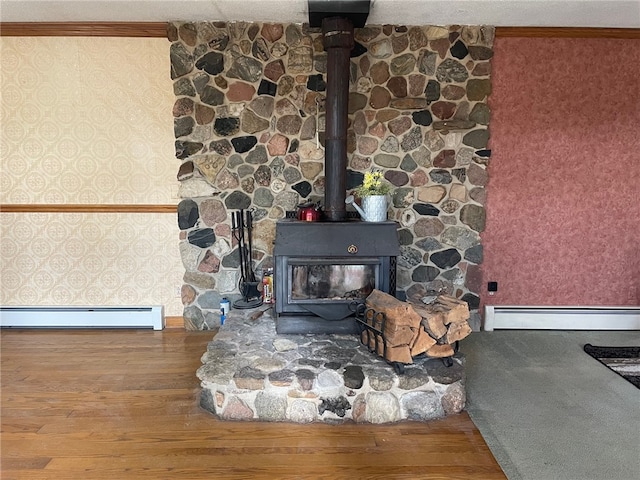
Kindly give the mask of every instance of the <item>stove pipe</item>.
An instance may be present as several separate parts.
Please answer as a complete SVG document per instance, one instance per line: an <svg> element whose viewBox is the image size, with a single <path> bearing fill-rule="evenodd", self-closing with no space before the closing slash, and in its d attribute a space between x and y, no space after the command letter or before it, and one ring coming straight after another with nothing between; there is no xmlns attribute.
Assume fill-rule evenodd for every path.
<svg viewBox="0 0 640 480"><path fill-rule="evenodd" d="M346 220L346 205L347 139L350 61L350 52L354 45L354 27L350 19L343 17L327 17L322 20L323 43L327 56L325 151L325 216L328 221L337 222Z"/></svg>

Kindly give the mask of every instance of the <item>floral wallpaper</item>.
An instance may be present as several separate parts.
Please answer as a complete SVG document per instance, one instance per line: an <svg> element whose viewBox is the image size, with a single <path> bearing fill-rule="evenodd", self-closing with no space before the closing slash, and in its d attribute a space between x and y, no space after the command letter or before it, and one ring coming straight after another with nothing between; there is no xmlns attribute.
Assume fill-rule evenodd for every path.
<svg viewBox="0 0 640 480"><path fill-rule="evenodd" d="M484 249L483 278L483 303L492 305L589 306L638 305L640 301L640 89L640 40L590 39L554 39L498 38L494 44L493 91L488 101L492 110L491 141L492 157L489 170L486 230L482 234ZM498 290L494 296L487 296L487 281L498 281Z"/></svg>
<svg viewBox="0 0 640 480"><path fill-rule="evenodd" d="M174 99L169 70L167 39L125 38L1 37L0 42L1 81L0 186L0 204L177 204L177 185L171 111ZM2 285L0 299L2 305L165 305L165 315L182 315L182 303L176 292L181 284L181 270L175 214L73 213L17 214L4 212L0 216Z"/></svg>

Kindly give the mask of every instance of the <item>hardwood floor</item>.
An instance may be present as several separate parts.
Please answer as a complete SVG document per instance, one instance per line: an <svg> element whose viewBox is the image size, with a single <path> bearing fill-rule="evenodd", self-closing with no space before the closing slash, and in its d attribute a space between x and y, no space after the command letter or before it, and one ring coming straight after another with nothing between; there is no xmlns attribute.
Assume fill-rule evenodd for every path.
<svg viewBox="0 0 640 480"><path fill-rule="evenodd" d="M1 331L1 479L202 479L207 478L290 479L395 479L506 479L477 429L465 413L430 423L407 422L391 425L308 425L250 422L222 422L197 406L198 383L195 372L212 333L187 333L181 330L158 332L147 330L6 330Z"/></svg>

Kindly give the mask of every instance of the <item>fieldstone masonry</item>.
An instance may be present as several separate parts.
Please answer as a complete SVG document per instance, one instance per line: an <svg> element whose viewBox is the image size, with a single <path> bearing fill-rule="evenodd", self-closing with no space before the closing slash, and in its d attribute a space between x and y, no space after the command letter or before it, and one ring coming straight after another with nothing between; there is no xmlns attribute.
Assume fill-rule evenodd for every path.
<svg viewBox="0 0 640 480"><path fill-rule="evenodd" d="M239 420L306 423L316 422L337 423L352 421L359 423L391 423L403 420L428 421L459 413L464 409L466 401L464 369L464 357L459 353L452 357L453 365L447 368L441 360L424 357L414 359L414 364L406 365L404 374L398 375L389 364L363 346L356 335L276 335L275 322L268 311L260 318L253 320L254 311L232 310L202 357L202 367L196 372L202 386L200 404L205 409L225 420Z"/></svg>
<svg viewBox="0 0 640 480"><path fill-rule="evenodd" d="M271 265L276 221L303 201L324 199L324 112L326 61L320 30L297 24L236 23L172 23L169 28L171 71L176 99L173 109L179 191L178 219L182 260L186 271L182 290L185 326L195 330L218 328L220 297L238 298L238 252L231 233L231 210L254 209L254 259L257 272ZM427 26L371 25L355 31L356 46L352 52L350 75L347 188L351 190L361 183L365 170L380 169L394 188L389 218L398 222L402 255L398 260L398 288L413 298L445 293L467 301L472 312L471 325L477 330L482 250L479 233L484 229L490 111L486 102L491 90L490 74L494 28L485 26Z"/></svg>

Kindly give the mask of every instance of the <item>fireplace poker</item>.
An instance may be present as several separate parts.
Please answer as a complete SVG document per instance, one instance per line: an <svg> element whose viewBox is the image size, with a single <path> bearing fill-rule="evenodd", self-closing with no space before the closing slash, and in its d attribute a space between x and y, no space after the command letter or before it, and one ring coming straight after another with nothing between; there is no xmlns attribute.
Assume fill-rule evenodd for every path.
<svg viewBox="0 0 640 480"><path fill-rule="evenodd" d="M240 236L241 240L240 247L242 254L241 258L241 262L243 269L242 279L243 283L250 282L250 260L248 257L245 234L245 229L247 226L245 219L245 214L244 210L240 210L240 223L241 221Z"/></svg>
<svg viewBox="0 0 640 480"><path fill-rule="evenodd" d="M247 218L247 223L248 245L248 265L249 269L248 272L249 282L256 282L256 280L252 265L253 254L252 245L252 213L250 210L246 212Z"/></svg>
<svg viewBox="0 0 640 480"><path fill-rule="evenodd" d="M245 283L247 279L246 272L246 265L244 241L244 212L241 208L238 213L238 217L239 225L238 229L239 239L239 245L238 245L240 257L241 275L241 282Z"/></svg>
<svg viewBox="0 0 640 480"><path fill-rule="evenodd" d="M234 232L234 237L238 242L239 264L240 262L241 277L240 282L245 284L246 278L245 265L243 249L244 249L243 229L242 214L242 209L241 211L233 212L232 217L232 225Z"/></svg>

